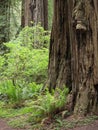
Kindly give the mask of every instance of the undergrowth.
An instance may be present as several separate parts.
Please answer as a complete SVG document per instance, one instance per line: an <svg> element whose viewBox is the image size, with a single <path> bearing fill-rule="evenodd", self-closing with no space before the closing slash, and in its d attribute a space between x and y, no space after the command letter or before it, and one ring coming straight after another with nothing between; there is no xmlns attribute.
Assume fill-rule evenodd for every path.
<svg viewBox="0 0 98 130"><path fill-rule="evenodd" d="M8 105L8 107L10 103L11 108L12 106L15 108L23 107L24 105L25 100L32 99L30 98L35 98L39 94L41 89L43 86L42 84L44 83L47 77L48 61L48 48L50 36L49 32L45 31L41 25L39 24L37 25L32 27L28 27L28 26L22 29L22 30L16 39L14 39L7 43L4 43L4 44L7 48L7 52L1 55L0 56L0 100L1 100L5 101ZM36 33L36 37L35 35Z"/></svg>
<svg viewBox="0 0 98 130"><path fill-rule="evenodd" d="M55 93L53 91L51 95L48 90L46 92L42 93L40 93L31 99L25 100L24 105L25 106L17 109L13 109L10 104L10 106L5 102L1 101L0 104L0 117L6 118L10 119L9 123L11 126L18 127L24 127L29 124L29 125L33 126L34 125L42 122L43 120L44 119L48 117L52 119L55 114L56 114L58 110L62 110L60 109L65 106L66 102L66 97L68 93L68 90L65 86L65 89L63 91L59 89L57 89L57 93L58 91L60 95L57 97ZM22 119L23 123L22 125L19 120Z"/></svg>

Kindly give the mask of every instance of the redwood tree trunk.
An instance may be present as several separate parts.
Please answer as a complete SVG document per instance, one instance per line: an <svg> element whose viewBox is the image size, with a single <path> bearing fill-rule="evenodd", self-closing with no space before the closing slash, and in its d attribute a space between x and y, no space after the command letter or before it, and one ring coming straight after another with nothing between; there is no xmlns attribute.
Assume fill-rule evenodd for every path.
<svg viewBox="0 0 98 130"><path fill-rule="evenodd" d="M32 13L31 15L30 6L31 0L22 0L22 14L21 23L22 27L29 26L31 25L32 18L31 17Z"/></svg>
<svg viewBox="0 0 98 130"><path fill-rule="evenodd" d="M72 73L73 77L72 81L72 85L74 97L74 111L76 114L80 113L78 114L86 115L87 113L94 112L96 111L98 103L98 1L96 0L84 0L83 6L84 14L85 19L87 24L86 25L87 30L78 30L74 29L73 34L74 38L72 44L72 66Z"/></svg>
<svg viewBox="0 0 98 130"><path fill-rule="evenodd" d="M41 25L45 28L43 29L48 29L48 0L30 0L26 1L28 0L23 0L22 3L22 8L23 6L22 13L22 24L23 28L25 26L31 26L31 21L35 22L34 23L34 25L38 24L40 21Z"/></svg>
<svg viewBox="0 0 98 130"><path fill-rule="evenodd" d="M61 87L66 85L70 87L71 85L71 58L70 37L70 28L71 10L71 5L69 3L71 2L68 0L54 0L54 12L53 21L51 37L50 44L49 64L49 69L48 74L49 74L48 78L47 85L50 89L50 90L57 87Z"/></svg>
<svg viewBox="0 0 98 130"><path fill-rule="evenodd" d="M86 115L87 113L94 112L97 110L98 102L98 53L98 1L96 0L81 0L83 1L75 0L54 0L54 14L52 30L51 36L50 47L49 67L48 71L49 73L48 80L47 84L51 91L52 88L59 87L68 86L72 92L73 97L72 102L72 106L71 106L73 109L75 114L79 114ZM83 3L78 3L81 2ZM76 14L78 13L79 15Z"/></svg>

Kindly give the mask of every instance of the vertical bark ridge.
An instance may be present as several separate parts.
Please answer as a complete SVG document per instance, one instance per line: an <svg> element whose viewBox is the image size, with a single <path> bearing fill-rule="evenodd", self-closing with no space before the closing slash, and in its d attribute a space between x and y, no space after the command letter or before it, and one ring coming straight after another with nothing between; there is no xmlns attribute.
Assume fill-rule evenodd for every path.
<svg viewBox="0 0 98 130"><path fill-rule="evenodd" d="M74 45L75 47L76 45L76 53L79 54L75 56L74 59L74 63L75 69L73 70L75 78L78 81L73 81L73 88L75 84L76 86L76 102L74 111L76 114L80 113L78 114L86 115L87 113L94 112L97 106L98 101L96 100L98 95L98 91L96 91L95 86L96 83L97 85L98 77L97 80L94 78L98 76L98 72L96 75L96 71L98 71L97 56L98 58L98 44L97 46L98 40L98 32L96 29L96 20L94 19L97 19L96 14L96 13L93 7L89 1L90 0L88 0L84 2L88 2L88 6L86 8L85 6L85 11L86 15L85 15L88 21L87 29L86 31L80 30L78 30L75 32L76 36L76 41ZM75 74L76 72L76 76Z"/></svg>
<svg viewBox="0 0 98 130"><path fill-rule="evenodd" d="M55 14L53 18L52 35L51 33L50 47L49 70L49 75L47 84L50 89L53 88L65 86L72 86L70 85L71 83L71 69L70 62L71 58L70 47L70 40L69 23L68 7L69 2L67 1L62 1L60 0L56 1L56 0L53 2L57 4L54 4L54 14Z"/></svg>

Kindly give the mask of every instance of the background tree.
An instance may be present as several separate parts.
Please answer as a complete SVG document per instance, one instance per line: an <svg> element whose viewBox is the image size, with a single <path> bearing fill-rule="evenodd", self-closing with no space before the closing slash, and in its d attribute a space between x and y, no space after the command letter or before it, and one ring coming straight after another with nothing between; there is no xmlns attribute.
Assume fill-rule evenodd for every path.
<svg viewBox="0 0 98 130"><path fill-rule="evenodd" d="M87 113L94 112L97 110L98 102L98 59L97 61L98 53L98 44L97 46L98 40L98 4L97 0L87 0L79 1L75 0L73 4L73 0L58 0L54 0L54 13L52 29L50 45L49 69L48 73L49 75L47 84L51 91L51 88L61 87L66 85L70 88L70 92L72 89L72 106L70 106L74 109L74 113L79 114L86 115ZM79 14L81 9L82 11L80 12L84 14L83 21L80 19L76 18L78 12ZM79 4L80 8L77 8Z"/></svg>
<svg viewBox="0 0 98 130"><path fill-rule="evenodd" d="M21 10L20 12L21 8L20 5L21 1L19 0L16 1L16 0L15 1L11 0L3 0L5 1L0 1L0 33L1 31L0 36L0 46L2 46L4 45L1 43L6 42L7 42L14 37L15 37L15 35L20 25L20 14ZM1 48L3 47L0 47Z"/></svg>
<svg viewBox="0 0 98 130"><path fill-rule="evenodd" d="M36 24L40 22L41 22L41 24L44 28L45 29L49 28L48 27L48 0L30 0L26 1L28 0L23 0L22 3L22 8L23 6L22 13L22 25L23 27L29 25L30 26L31 25L31 21L35 22L33 23Z"/></svg>
<svg viewBox="0 0 98 130"><path fill-rule="evenodd" d="M32 21L31 17L31 13L29 5L30 5L30 2L31 0L26 1L28 0L22 0L22 14L21 23L22 27L28 26L31 25L31 21Z"/></svg>
<svg viewBox="0 0 98 130"><path fill-rule="evenodd" d="M9 32L10 22L10 1L5 0L1 1L3 0L0 0L0 46L2 46L2 43L8 41L9 39L9 34L10 30Z"/></svg>

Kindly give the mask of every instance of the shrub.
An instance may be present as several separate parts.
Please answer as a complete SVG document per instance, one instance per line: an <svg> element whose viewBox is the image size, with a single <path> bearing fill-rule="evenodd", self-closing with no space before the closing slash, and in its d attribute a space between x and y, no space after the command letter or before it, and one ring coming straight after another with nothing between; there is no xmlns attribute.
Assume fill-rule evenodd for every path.
<svg viewBox="0 0 98 130"><path fill-rule="evenodd" d="M19 83L23 84L27 82L27 83L31 82L35 82L42 83L45 79L47 77L47 73L48 57L48 49L37 49L39 50L33 49L31 50L26 47L25 47L18 45L12 43L11 45L11 43L7 46L10 46L11 49L9 53L5 54L5 59L6 57L5 64L6 64L5 69L2 73L3 74L1 78L5 78L14 80L15 83Z"/></svg>
<svg viewBox="0 0 98 130"><path fill-rule="evenodd" d="M23 29L20 33L17 39L18 41L22 43L22 45L26 46L31 47L31 46L36 49L41 48L39 49L44 48L48 48L50 39L50 32L49 31L45 31L43 27L42 27L40 23L35 26L29 27L27 26L24 28Z"/></svg>
<svg viewBox="0 0 98 130"><path fill-rule="evenodd" d="M30 27L26 27L22 30L17 38L17 39L11 41L5 44L5 45L8 49L9 50L8 53L7 53L2 56L0 56L0 71L1 73L0 80L8 79L9 80L13 80L15 85L18 84L18 85L22 84L23 86L31 82L43 83L45 80L47 76L48 55L48 48L47 48L49 41L49 36L48 32L44 31L44 29L39 24L36 26ZM35 37L35 33L37 33L36 35ZM36 48L35 46L36 43Z"/></svg>

